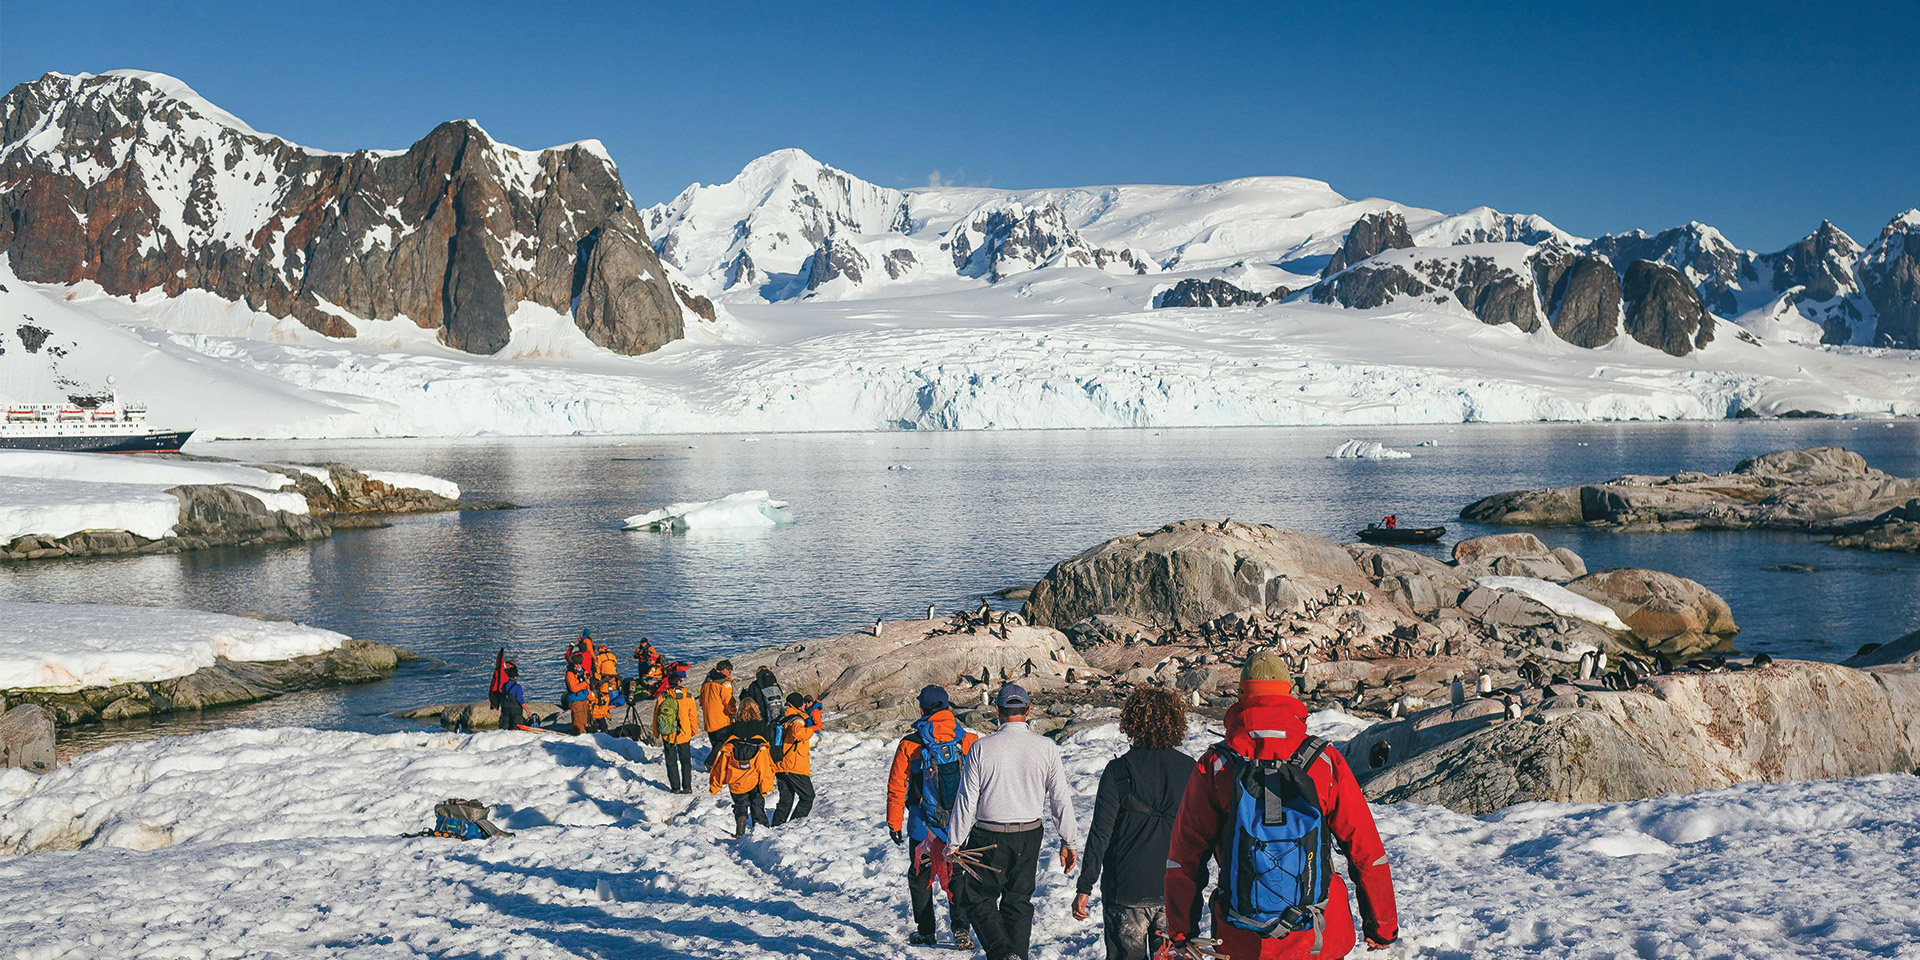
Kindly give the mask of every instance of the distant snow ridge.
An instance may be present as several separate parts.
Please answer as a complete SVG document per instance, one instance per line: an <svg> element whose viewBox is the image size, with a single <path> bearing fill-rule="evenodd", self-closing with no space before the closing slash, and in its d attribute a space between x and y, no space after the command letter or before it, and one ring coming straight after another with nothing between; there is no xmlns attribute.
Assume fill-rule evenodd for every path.
<svg viewBox="0 0 1920 960"><path fill-rule="evenodd" d="M1407 459L1413 457L1411 453L1389 448L1380 442L1349 439L1329 455L1329 459L1361 459L1374 460Z"/></svg>
<svg viewBox="0 0 1920 960"><path fill-rule="evenodd" d="M685 532L699 530L768 528L793 523L794 518L785 501L773 500L767 490L754 490L732 494L717 500L673 503L662 508L627 518L624 529L663 532Z"/></svg>

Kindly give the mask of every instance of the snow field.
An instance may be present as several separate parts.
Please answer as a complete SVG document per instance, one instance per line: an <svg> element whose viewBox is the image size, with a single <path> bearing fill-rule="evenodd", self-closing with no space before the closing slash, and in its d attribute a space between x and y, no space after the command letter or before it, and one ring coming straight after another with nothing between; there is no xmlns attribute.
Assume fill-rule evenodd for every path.
<svg viewBox="0 0 1920 960"><path fill-rule="evenodd" d="M269 621L184 609L87 604L46 604L0 600L0 689L76 689L132 682L150 682L186 676L213 664L219 656L238 661L276 661L322 653L338 648L348 637L335 632L296 623Z"/></svg>
<svg viewBox="0 0 1920 960"><path fill-rule="evenodd" d="M880 823L890 741L826 733L813 755L820 796L813 819L734 845L726 800L701 794L671 823L662 822L687 800L666 795L655 751L605 737L571 739L520 733L371 735L303 730L228 730L186 738L116 745L39 779L17 771L0 775L0 844L88 848L0 859L0 934L23 957L221 956L414 957L936 958L952 952L906 948L905 851L890 844ZM1527 804L1481 820L1426 806L1376 808L1395 869L1404 939L1379 957L1909 957L1920 923L1910 907L1920 888L1920 777L1886 776L1843 781L1747 786L1620 805ZM1036 960L1095 960L1103 955L1097 925L1069 918L1074 881L1048 866L1040 872ZM483 843L396 836L429 826L433 802L470 795L501 805L498 822L519 835ZM1124 748L1114 726L1081 733L1063 748L1084 823L1104 764ZM1343 736L1352 719L1316 715L1315 730ZM1219 735L1196 730L1186 746L1196 753Z"/></svg>
<svg viewBox="0 0 1920 960"><path fill-rule="evenodd" d="M449 480L422 474L390 471L363 471L367 477L396 488L410 488L426 491L450 499L458 499L462 493L458 484Z"/></svg>
<svg viewBox="0 0 1920 960"><path fill-rule="evenodd" d="M1574 592L1558 584L1538 578L1506 576L1477 577L1475 583L1488 588L1510 590L1536 600L1557 614L1595 624L1612 630L1627 631L1631 628L1608 606Z"/></svg>
<svg viewBox="0 0 1920 960"><path fill-rule="evenodd" d="M258 499L270 509L306 515L309 506L302 495L282 491L294 482L287 476L236 464L177 461L119 455L0 449L0 545L27 534L59 538L87 530L123 530L151 540L166 537L179 519L180 501L165 490L184 484L226 485Z"/></svg>

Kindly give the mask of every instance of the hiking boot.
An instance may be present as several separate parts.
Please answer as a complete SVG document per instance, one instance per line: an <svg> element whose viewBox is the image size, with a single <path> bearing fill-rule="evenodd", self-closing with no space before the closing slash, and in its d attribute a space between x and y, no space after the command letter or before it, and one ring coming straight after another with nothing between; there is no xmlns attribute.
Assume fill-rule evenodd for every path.
<svg viewBox="0 0 1920 960"><path fill-rule="evenodd" d="M975 949L975 943L968 931L962 930L955 932L953 939L953 945L955 950L961 950L970 951Z"/></svg>
<svg viewBox="0 0 1920 960"><path fill-rule="evenodd" d="M910 946L929 946L936 944L936 938L933 934L927 933L916 932L909 935L907 942Z"/></svg>
<svg viewBox="0 0 1920 960"><path fill-rule="evenodd" d="M741 816L736 818L735 825L736 826L735 835L736 840L743 838L747 831L749 821L747 817Z"/></svg>

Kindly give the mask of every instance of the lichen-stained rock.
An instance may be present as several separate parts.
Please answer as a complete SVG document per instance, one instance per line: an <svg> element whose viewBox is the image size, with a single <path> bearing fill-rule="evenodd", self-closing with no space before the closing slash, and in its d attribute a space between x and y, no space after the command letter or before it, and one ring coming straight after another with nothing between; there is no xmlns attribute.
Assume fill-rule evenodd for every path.
<svg viewBox="0 0 1920 960"><path fill-rule="evenodd" d="M535 152L498 144L472 120L443 123L405 151L324 152L254 131L171 78L132 71L94 76L50 74L14 87L0 105L0 241L16 274L25 280L68 284L91 280L115 296L202 290L337 337L355 333L351 318L412 320L460 350L491 354L507 342L507 318L524 301L570 316L590 340L619 353L643 354L683 335L683 312L611 160L593 140Z"/></svg>
<svg viewBox="0 0 1920 960"><path fill-rule="evenodd" d="M1036 586L1024 609L1031 623L1064 628L1095 614L1126 616L1161 624L1190 626L1241 610L1288 610L1333 588L1361 592L1372 586L1345 548L1312 534L1237 521L1185 520L1158 529L1115 538L1056 565Z"/></svg>
<svg viewBox="0 0 1920 960"><path fill-rule="evenodd" d="M1581 577L1567 584L1569 590L1599 602L1614 610L1648 649L1679 658L1728 647L1739 630L1729 605L1713 591L1693 580L1658 571L1624 567Z"/></svg>
<svg viewBox="0 0 1920 960"><path fill-rule="evenodd" d="M1693 673L1656 677L1636 690L1621 692L1585 687L1527 692L1523 719L1509 720L1496 700L1470 701L1468 710L1450 708L1370 728L1342 747L1371 800L1436 804L1476 816L1529 801L1608 803L1729 786L1740 782L1802 780L1912 771L1920 760L1920 669L1898 666L1865 671L1832 664L1780 661L1768 666L1714 674ZM1384 741L1387 763L1374 768L1368 761Z"/></svg>
<svg viewBox="0 0 1920 960"><path fill-rule="evenodd" d="M1557 552L1531 533L1513 533L1470 538L1456 543L1452 553L1457 573L1464 578L1473 579L1485 576L1509 576L1530 577L1561 583L1571 580L1585 573L1584 563L1574 554Z"/></svg>
<svg viewBox="0 0 1920 960"><path fill-rule="evenodd" d="M1857 267L1859 284L1878 316L1874 342L1878 345L1908 348L1920 347L1920 209L1907 211L1889 223L1859 260Z"/></svg>
<svg viewBox="0 0 1920 960"><path fill-rule="evenodd" d="M1347 548L1368 577L1416 614L1423 616L1440 609L1457 607L1462 596L1472 588L1472 579L1453 566L1423 554L1401 548L1356 543Z"/></svg>

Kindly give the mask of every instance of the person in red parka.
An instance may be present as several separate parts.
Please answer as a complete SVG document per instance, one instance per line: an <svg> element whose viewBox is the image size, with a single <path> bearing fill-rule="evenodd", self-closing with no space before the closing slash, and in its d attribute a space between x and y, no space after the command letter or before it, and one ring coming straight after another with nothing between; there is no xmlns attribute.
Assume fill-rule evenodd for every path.
<svg viewBox="0 0 1920 960"><path fill-rule="evenodd" d="M1234 786L1232 767L1216 746L1203 755L1189 778L1171 840L1165 877L1168 947L1161 956L1200 957L1197 925L1211 858L1224 864ZM1398 938L1398 926L1390 869L1371 811L1349 767L1338 752L1328 747L1310 767L1327 826L1349 864L1368 946L1377 950ZM1291 758L1306 738L1307 706L1292 696L1291 675L1279 653L1257 650L1243 666L1239 701L1227 710L1225 747L1245 758L1283 760ZM1357 943L1346 884L1336 875L1330 877L1323 926L1270 939L1223 921L1224 903L1213 903L1215 952L1231 960L1316 960L1346 956Z"/></svg>

